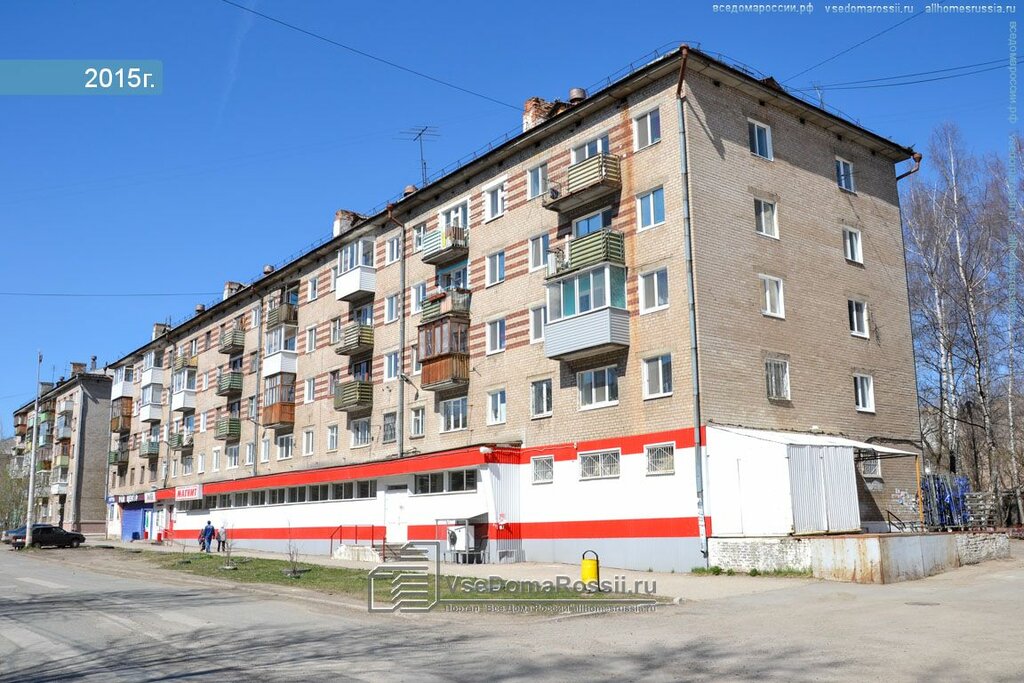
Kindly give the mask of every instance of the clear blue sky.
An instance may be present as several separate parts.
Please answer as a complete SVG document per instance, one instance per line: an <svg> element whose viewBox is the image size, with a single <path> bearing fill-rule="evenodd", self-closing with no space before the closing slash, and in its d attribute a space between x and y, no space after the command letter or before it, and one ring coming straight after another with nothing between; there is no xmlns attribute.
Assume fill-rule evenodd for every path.
<svg viewBox="0 0 1024 683"><path fill-rule="evenodd" d="M215 299L225 279L251 280L265 263L277 263L327 234L336 208L366 211L420 178L415 144L397 139L399 131L418 125L437 125L442 137L427 146L429 169L435 170L521 123L519 112L418 78L268 22L216 0L79 2L39 0L0 4L0 59L159 59L164 61L164 94L152 97L0 97L0 292L210 293L160 298L35 298L0 296L7 332L0 339L0 417L6 434L11 432L11 411L34 394L35 349L44 351L44 379L63 375L71 360L113 360L144 342L153 321L182 318L199 302ZM660 46L687 41L738 60L783 80L910 15L830 15L816 2L814 14L715 14L711 2L603 2L534 4L237 0L251 8L519 107L528 96L565 97L570 86L589 86ZM1004 151L1007 138L1008 73L1003 70L904 87L825 91L825 99L880 134L923 148L933 127L944 120L957 120L976 151ZM1009 16L923 15L792 81L788 85L828 84L926 71L1008 58Z"/></svg>

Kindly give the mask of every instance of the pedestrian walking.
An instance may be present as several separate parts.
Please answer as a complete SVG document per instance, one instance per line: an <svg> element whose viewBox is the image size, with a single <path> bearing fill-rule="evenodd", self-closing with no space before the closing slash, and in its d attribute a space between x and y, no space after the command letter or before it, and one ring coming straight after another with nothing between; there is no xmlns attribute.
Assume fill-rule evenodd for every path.
<svg viewBox="0 0 1024 683"><path fill-rule="evenodd" d="M215 528L209 519L206 525L202 530L202 534L205 545L204 551L210 554L213 540L215 533Z"/></svg>
<svg viewBox="0 0 1024 683"><path fill-rule="evenodd" d="M226 551L227 545L227 533L226 526L222 523L217 532L218 552Z"/></svg>
<svg viewBox="0 0 1024 683"><path fill-rule="evenodd" d="M204 531L205 530L201 529L198 536L198 540L200 548L200 552L203 552L205 549L205 538Z"/></svg>

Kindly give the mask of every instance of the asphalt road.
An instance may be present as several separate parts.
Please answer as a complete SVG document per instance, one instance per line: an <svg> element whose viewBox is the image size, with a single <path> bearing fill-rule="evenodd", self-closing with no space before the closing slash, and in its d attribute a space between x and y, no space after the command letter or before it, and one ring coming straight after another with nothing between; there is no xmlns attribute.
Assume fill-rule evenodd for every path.
<svg viewBox="0 0 1024 683"><path fill-rule="evenodd" d="M563 619L483 614L370 615L353 603L345 605L298 590L274 589L261 593L164 572L147 576L122 572L103 559L114 551L84 549L31 553L0 551L0 683L67 680L110 681L202 680L223 681L449 680L752 680L1021 681L1024 677L1024 563L1017 559L969 567L921 581L885 586L795 582L792 587L660 608L656 613ZM729 577L709 577L708 581L729 581Z"/></svg>

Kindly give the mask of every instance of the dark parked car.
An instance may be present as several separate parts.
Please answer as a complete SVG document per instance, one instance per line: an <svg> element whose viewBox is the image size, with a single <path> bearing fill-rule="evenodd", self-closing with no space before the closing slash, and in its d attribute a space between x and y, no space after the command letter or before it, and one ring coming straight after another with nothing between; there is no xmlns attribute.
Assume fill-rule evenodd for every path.
<svg viewBox="0 0 1024 683"><path fill-rule="evenodd" d="M46 525L38 526L34 525L32 543L36 547L51 546L76 548L87 539L82 534L75 532L70 532L52 525ZM11 543L14 548L22 548L25 544L25 532L21 529L21 533L11 534Z"/></svg>
<svg viewBox="0 0 1024 683"><path fill-rule="evenodd" d="M12 537L17 535L24 536L27 527L23 525L20 527L3 531L0 539L3 543L10 544L12 543ZM45 523L37 523L32 525L35 530L41 527L53 526Z"/></svg>

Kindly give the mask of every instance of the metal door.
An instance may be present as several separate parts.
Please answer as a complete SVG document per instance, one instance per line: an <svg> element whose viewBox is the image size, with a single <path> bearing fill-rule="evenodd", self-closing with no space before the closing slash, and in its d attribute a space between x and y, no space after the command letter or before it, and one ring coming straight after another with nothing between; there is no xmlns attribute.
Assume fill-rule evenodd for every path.
<svg viewBox="0 0 1024 683"><path fill-rule="evenodd" d="M406 505L409 494L408 485L388 486L385 492L385 497L384 501L385 507L384 513L386 530L386 542L391 543L405 543L408 539L408 527L405 512Z"/></svg>

